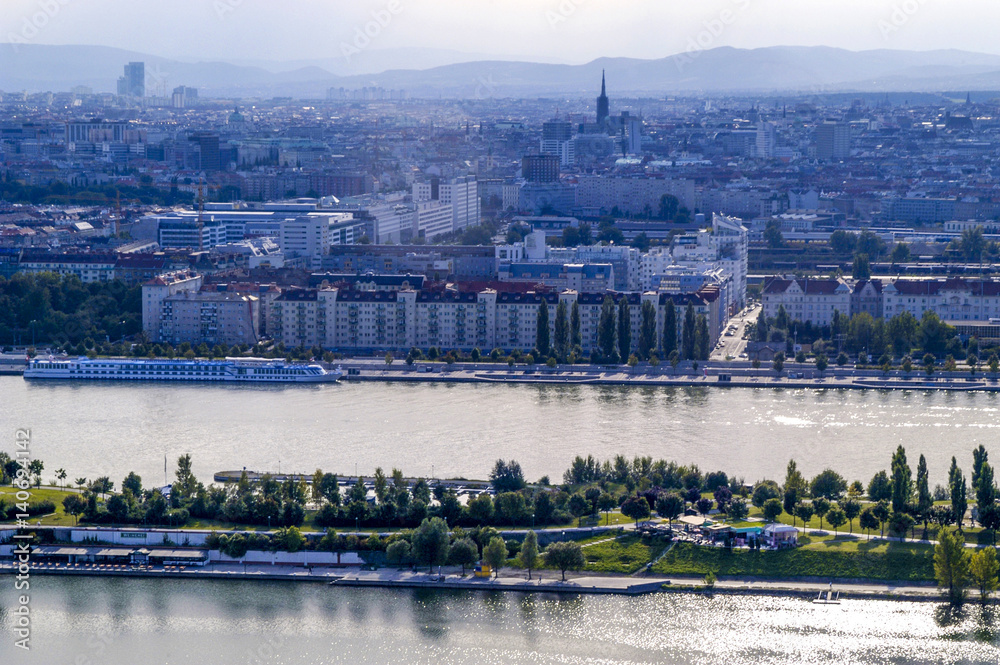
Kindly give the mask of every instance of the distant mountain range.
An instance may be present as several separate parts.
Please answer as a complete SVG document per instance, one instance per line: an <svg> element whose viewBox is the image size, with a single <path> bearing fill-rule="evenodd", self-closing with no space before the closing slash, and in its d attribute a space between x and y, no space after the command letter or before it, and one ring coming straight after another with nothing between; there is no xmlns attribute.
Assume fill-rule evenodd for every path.
<svg viewBox="0 0 1000 665"><path fill-rule="evenodd" d="M140 60L146 62L147 94L168 94L178 85L198 87L205 96L234 98L288 96L299 98L324 98L329 87L357 88L367 86L406 90L410 96L464 98L517 97L596 97L602 70L606 70L610 96L657 96L683 94L753 93L758 94L972 90L1000 90L1000 56L954 50L919 51L873 50L856 52L827 47L774 47L754 49L723 47L658 59L602 58L580 65L474 59L474 55L435 49L403 49L362 52L353 63L338 57L312 61L187 62L108 47L0 44L0 91L67 91L77 85L88 85L96 91L113 91L126 62ZM365 69L404 61L413 68L364 73Z"/></svg>

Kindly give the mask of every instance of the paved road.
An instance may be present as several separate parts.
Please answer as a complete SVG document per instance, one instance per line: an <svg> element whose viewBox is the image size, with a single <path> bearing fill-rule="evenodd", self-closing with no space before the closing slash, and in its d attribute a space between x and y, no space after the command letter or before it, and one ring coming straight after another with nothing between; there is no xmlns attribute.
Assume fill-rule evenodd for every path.
<svg viewBox="0 0 1000 665"><path fill-rule="evenodd" d="M720 338L719 343L710 356L710 360L723 361L728 357L735 359L745 350L747 340L743 336L748 323L754 322L760 310L759 304L730 319L729 325ZM730 327L736 327L731 336L727 334Z"/></svg>

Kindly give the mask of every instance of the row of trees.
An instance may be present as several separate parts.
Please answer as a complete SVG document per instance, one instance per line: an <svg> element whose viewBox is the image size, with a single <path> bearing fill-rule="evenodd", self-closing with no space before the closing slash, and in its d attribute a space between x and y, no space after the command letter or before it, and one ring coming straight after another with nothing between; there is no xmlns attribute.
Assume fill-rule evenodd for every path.
<svg viewBox="0 0 1000 665"><path fill-rule="evenodd" d="M435 517L424 520L414 531L393 536L386 549L387 562L394 565L425 565L429 568L446 564L462 566L463 576L466 567L480 561L490 566L496 578L511 555L515 555L517 563L527 570L530 580L533 570L543 563L561 571L564 581L566 570L579 570L585 563L580 544L571 542L554 542L542 551L539 547L537 535L533 530L527 532L522 542L505 542L494 529L479 529L467 535L460 528L449 534L449 526L443 519Z"/></svg>
<svg viewBox="0 0 1000 665"><path fill-rule="evenodd" d="M140 186L130 186L118 184L111 185L82 187L69 184L63 181L56 181L46 185L29 185L13 178L9 170L0 182L0 200L17 203L68 205L68 204L98 206L106 206L117 202L136 201L144 205L170 206L193 203L194 195L188 191L181 191L175 184L168 189L162 189L152 186L152 180L142 181Z"/></svg>
<svg viewBox="0 0 1000 665"><path fill-rule="evenodd" d="M632 339L631 310L626 297L620 297L617 306L610 295L603 300L597 331L597 347L600 362L618 363L630 358L634 350L636 359L655 361L658 353L674 362L681 360L707 360L711 349L707 318L702 314L696 314L690 302L685 309L682 323L678 327L678 312L672 300L667 301L665 309L662 339L657 339L656 307L649 301L643 302L640 312L639 338L634 344Z"/></svg>
<svg viewBox="0 0 1000 665"><path fill-rule="evenodd" d="M695 466L638 456L630 460L621 455L601 462L591 456L577 456L563 475L563 486L550 488L546 477L535 487L529 486L517 461L497 460L489 476L495 495L483 493L463 504L452 488L418 479L412 485L397 468L388 475L377 468L370 488L359 478L344 491L337 476L317 469L309 484L303 476L279 481L268 475L252 483L244 472L236 484L206 487L194 477L190 455L180 456L168 500L158 489L144 489L140 476L131 472L122 482L122 492L111 495L115 484L105 477L88 483L86 477L75 481L85 491L64 498L65 511L91 522L166 524L182 525L191 517L274 527L301 526L308 510L314 510L318 526L415 527L429 517L440 518L450 525L472 527L565 524L576 518L622 508L623 513L638 521L654 510L670 520L690 508L706 515L713 507L738 519L746 516L750 504L762 510L768 519L776 519L783 512L806 523L815 515L836 529L859 518L861 527L903 533L922 522L926 534L929 523L962 526L972 498L975 502L974 517L983 528L1000 530L1000 505L994 471L983 445L974 449L970 493L965 475L952 457L948 487L929 488L926 458L921 455L914 475L902 445L893 454L888 472L879 470L864 487L859 480L850 483L834 470L826 468L808 481L792 459L787 465L783 484L764 478L751 487L721 471L703 473ZM935 501L949 501L949 505L935 505ZM865 496L871 505L860 504Z"/></svg>
<svg viewBox="0 0 1000 665"><path fill-rule="evenodd" d="M6 452L0 451L0 484L8 484L12 483L22 465L20 460L13 458ZM28 473L33 483L37 488L41 483L41 474L44 469L44 462L40 459L35 458L30 460L24 470ZM66 476L64 469L60 469L55 472L62 481Z"/></svg>
<svg viewBox="0 0 1000 665"><path fill-rule="evenodd" d="M306 550L329 552L383 552L389 565L435 566L450 565L461 566L463 576L467 567L481 561L491 567L495 577L513 556L514 562L527 570L530 580L533 570L543 565L561 570L564 580L566 571L580 569L586 564L580 544L572 542L555 542L542 550L535 531L528 531L523 541L505 541L495 529L488 527L465 530L460 527L452 529L441 517L431 517L423 520L415 529L396 532L384 538L374 533L364 540L356 534L342 535L329 528L322 537L305 537L297 527L284 527L270 534L256 533L212 534L206 540L207 546L235 559L243 558L249 550L296 552Z"/></svg>
<svg viewBox="0 0 1000 665"><path fill-rule="evenodd" d="M707 360L711 349L707 317L696 313L690 302L683 312L683 319L678 326L678 312L672 300L667 302L662 337L658 338L656 309L652 302L644 302L641 307L638 339L633 339L630 307L626 296L621 296L617 303L609 294L603 301L598 324L597 345L588 359L592 363L636 363L640 361L658 362L660 358L667 358L676 363L682 360ZM408 365L425 358L453 363L465 359L476 362L488 359L493 362L547 362L551 364L585 362L582 344L580 310L576 302L569 306L561 300L555 308L554 321L550 321L549 305L545 302L540 303L537 311L534 349L527 353L515 349L508 354L497 347L487 355L475 348L467 355L457 350L445 351L432 346L426 353L416 348L410 350L405 359ZM392 355L387 353L386 362L392 363Z"/></svg>
<svg viewBox="0 0 1000 665"><path fill-rule="evenodd" d="M756 341L786 344L786 351L791 353L793 341L812 344L814 354L838 353L841 349L855 356L865 355L869 358L892 357L901 358L918 352L940 358L950 354L954 359L978 358L980 351L978 340L974 338L963 344L955 328L942 321L935 312L927 309L919 320L908 312L899 313L889 319L875 318L866 312L850 316L835 311L830 326L820 326L792 319L781 305L775 317L769 318L761 311L753 327L752 338Z"/></svg>
<svg viewBox="0 0 1000 665"><path fill-rule="evenodd" d="M691 508L705 515L714 508L733 517L742 518L748 509L745 500L762 511L769 520L777 519L783 512L806 523L815 515L835 529L847 523L852 531L854 519L860 517L860 527L868 531L889 526L892 532L903 534L922 522L925 532L931 522L944 526L956 523L961 530L970 502L968 482L954 457L951 463L948 486L930 489L928 464L923 454L919 458L915 475L907 460L905 448L899 445L890 460L889 473L883 470L876 472L866 487L858 479L850 483L833 469L825 469L809 480L804 477L793 459L788 463L783 484L764 478L751 487L721 471L703 474L695 465L681 466L673 462L642 457L629 461L623 456L601 462L592 457L576 457L564 475L564 482L599 502L602 491L615 496L625 515L637 520L645 518L654 510L664 518L671 519ZM973 452L971 491L976 504L974 514L980 526L995 531L1000 529L1000 502L993 470L984 447L980 445ZM935 505L935 501L948 501L950 505ZM624 488L629 495L614 494Z"/></svg>
<svg viewBox="0 0 1000 665"><path fill-rule="evenodd" d="M153 524L184 525L190 518L219 520L236 525L255 525L271 527L299 527L305 522L307 509L315 511L315 522L322 527L415 527L428 517L440 517L452 525L474 526L499 525L568 524L574 517L598 512L596 497L586 500L560 488L528 487L518 462L498 460L489 476L496 496L483 493L463 504L453 489L437 482L433 486L422 478L411 484L397 468L388 476L378 467L371 488L375 500L369 498L369 488L360 477L344 489L337 475L316 470L310 481L301 476L279 481L267 473L253 483L244 471L236 484L206 486L194 477L190 455L179 457L174 482L167 497L158 488L144 489L140 476L132 472L122 481L120 493L113 493L115 483L105 477L89 483L86 478L76 479L82 493L67 496L63 502L66 512L90 523ZM618 505L613 499L608 510Z"/></svg>
<svg viewBox="0 0 1000 665"><path fill-rule="evenodd" d="M605 489L614 491L616 487L624 487L628 492L641 491L653 487L711 492L724 485L736 493L743 485L743 478L730 477L723 471L703 473L696 464L678 465L675 461L655 460L649 456L637 456L630 460L623 455L617 455L612 459L601 461L590 455L586 457L577 456L563 475L563 482L570 487L593 484Z"/></svg>
<svg viewBox="0 0 1000 665"><path fill-rule="evenodd" d="M990 593L997 589L1000 572L1000 563L997 559L995 547L982 548L971 554L965 547L964 538L960 532L943 529L934 550L934 570L938 586L945 591L951 604L957 606L963 603L968 585L973 584L979 592L981 601L985 603Z"/></svg>
<svg viewBox="0 0 1000 665"><path fill-rule="evenodd" d="M888 523L892 532L903 534L919 523L923 523L925 534L930 522L943 526L956 523L960 531L970 504L967 480L954 457L951 462L948 487L936 487L931 491L928 480L929 474L925 457L920 455L915 476L907 460L905 448L899 445L892 456L889 473L878 471L869 482L866 491L859 480L848 485L844 478L831 469L826 469L808 482L801 476L794 461L789 462L783 487L770 480L759 481L753 488L752 503L763 510L768 519L775 519L783 512L807 522L814 515L824 518L835 528L850 521L852 531L854 517L860 517L860 527L866 530L880 529L880 534ZM972 485L976 504L975 515L980 525L995 532L1000 526L1000 510L993 468L988 461L988 453L982 445L973 451ZM871 505L863 508L858 500L866 494ZM949 501L949 505L935 505L935 501ZM808 497L813 499L807 503L803 500Z"/></svg>

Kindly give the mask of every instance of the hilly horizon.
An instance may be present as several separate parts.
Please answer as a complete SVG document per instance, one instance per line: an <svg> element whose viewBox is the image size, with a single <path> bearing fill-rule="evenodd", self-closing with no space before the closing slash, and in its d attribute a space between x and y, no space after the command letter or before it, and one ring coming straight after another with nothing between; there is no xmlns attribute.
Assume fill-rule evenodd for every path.
<svg viewBox="0 0 1000 665"><path fill-rule="evenodd" d="M240 98L267 98L277 96L313 99L325 97L328 87L352 89L369 86L406 90L410 96L458 98L581 96L597 96L602 69L607 73L609 93L620 97L728 93L938 92L946 90L1000 90L1000 56L956 50L910 51L884 49L860 51L821 46L807 47L780 46L751 49L724 47L656 59L602 58L576 65L506 60L479 60L444 64L427 68L396 68L380 72L338 76L330 71L338 59L287 62L260 60L252 64L217 61L189 62L109 47L0 44L0 91L64 92L79 84L89 86L96 92L112 92L126 62L137 60L146 62L147 94L169 94L176 85L196 86L205 97ZM400 49L396 55L383 51L379 56L386 64L403 58L408 62L462 59L463 53L426 49L423 58L415 57L416 49Z"/></svg>

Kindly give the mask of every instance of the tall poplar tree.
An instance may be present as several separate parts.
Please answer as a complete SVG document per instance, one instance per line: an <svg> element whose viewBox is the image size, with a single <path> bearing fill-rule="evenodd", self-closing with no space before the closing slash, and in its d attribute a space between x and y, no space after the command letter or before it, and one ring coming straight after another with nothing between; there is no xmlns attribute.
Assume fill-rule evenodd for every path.
<svg viewBox="0 0 1000 665"><path fill-rule="evenodd" d="M549 323L548 304L543 295L542 301L539 305L536 321L536 340L535 347L543 358L549 355L550 347L550 336Z"/></svg>
<svg viewBox="0 0 1000 665"><path fill-rule="evenodd" d="M656 345L656 309L651 301L646 300L642 303L639 348L639 354L642 359L648 359L655 349Z"/></svg>
<svg viewBox="0 0 1000 665"><path fill-rule="evenodd" d="M695 351L695 342L696 320L693 306L690 302L686 308L682 329L681 348L681 354L683 359L690 360L694 359Z"/></svg>
<svg viewBox="0 0 1000 665"><path fill-rule="evenodd" d="M953 455L951 466L949 472L949 484L951 505L954 517L959 530L962 531L962 523L968 506L967 493L967 486L965 478L957 464L957 459Z"/></svg>
<svg viewBox="0 0 1000 665"><path fill-rule="evenodd" d="M564 360L568 356L569 350L569 327L566 304L563 300L557 304L554 327L554 340L556 353L560 360Z"/></svg>
<svg viewBox="0 0 1000 665"><path fill-rule="evenodd" d="M618 309L618 348L620 358L623 362L627 360L631 352L631 309L629 305L627 296L623 294L619 300Z"/></svg>
<svg viewBox="0 0 1000 665"><path fill-rule="evenodd" d="M892 457L891 468L892 498L892 510L897 513L905 511L912 497L913 491L912 472L907 462L905 450L900 444Z"/></svg>
<svg viewBox="0 0 1000 665"><path fill-rule="evenodd" d="M570 325L570 343L571 347L582 346L581 323L578 301L574 301L571 308Z"/></svg>
<svg viewBox="0 0 1000 665"><path fill-rule="evenodd" d="M700 360L708 360L710 349L710 343L707 319L704 314L699 314L696 321L695 344L695 357Z"/></svg>
<svg viewBox="0 0 1000 665"><path fill-rule="evenodd" d="M916 488L917 497L916 508L916 515L923 521L924 525L925 539L931 509L933 506L933 498L929 488L928 471L925 456L921 454L918 462Z"/></svg>
<svg viewBox="0 0 1000 665"><path fill-rule="evenodd" d="M606 296L602 304L598 326L598 346L605 362L617 362L618 356L616 345L616 325L615 306L613 300L610 295Z"/></svg>
<svg viewBox="0 0 1000 665"><path fill-rule="evenodd" d="M667 299L665 308L662 347L663 358L667 358L672 353L677 350L677 321L676 308L672 299Z"/></svg>

